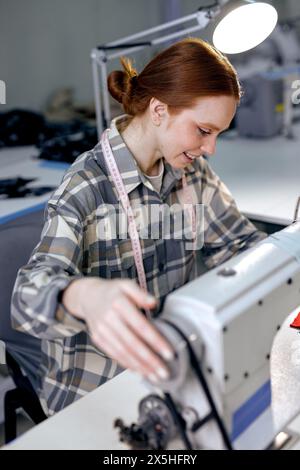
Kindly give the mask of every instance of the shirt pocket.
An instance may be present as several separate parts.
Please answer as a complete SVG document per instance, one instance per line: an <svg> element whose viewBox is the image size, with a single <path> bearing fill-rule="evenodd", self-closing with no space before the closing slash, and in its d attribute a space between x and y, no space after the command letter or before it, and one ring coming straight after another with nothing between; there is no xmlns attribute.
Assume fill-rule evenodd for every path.
<svg viewBox="0 0 300 470"><path fill-rule="evenodd" d="M107 271L108 277L113 278L126 278L137 279L137 273L131 240L120 240L115 246L108 249L106 253ZM144 267L146 276L153 272L156 262L156 247L155 242L151 239L140 239Z"/></svg>
<svg viewBox="0 0 300 470"><path fill-rule="evenodd" d="M169 262L168 275L168 281L171 292L187 283L195 262L195 253L191 250L186 250L186 243L188 240L181 239L183 240L169 240L167 244L167 258Z"/></svg>

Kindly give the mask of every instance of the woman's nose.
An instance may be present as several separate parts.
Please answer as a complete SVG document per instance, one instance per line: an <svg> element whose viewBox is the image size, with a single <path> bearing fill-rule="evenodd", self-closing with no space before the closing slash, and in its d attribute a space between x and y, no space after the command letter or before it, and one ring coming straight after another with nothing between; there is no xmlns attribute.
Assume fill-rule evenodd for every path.
<svg viewBox="0 0 300 470"><path fill-rule="evenodd" d="M201 145L201 149L202 153L203 153L210 156L214 154L216 149L216 138L214 137L209 138L211 139L207 139L205 143Z"/></svg>

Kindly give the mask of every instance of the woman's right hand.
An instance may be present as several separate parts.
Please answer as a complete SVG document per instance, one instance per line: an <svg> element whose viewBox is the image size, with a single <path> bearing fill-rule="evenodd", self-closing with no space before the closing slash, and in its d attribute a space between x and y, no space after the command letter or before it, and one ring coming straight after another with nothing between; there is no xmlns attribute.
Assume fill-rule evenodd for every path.
<svg viewBox="0 0 300 470"><path fill-rule="evenodd" d="M171 360L174 354L172 348L168 342L142 313L140 308L150 309L156 306L156 299L142 290L133 280L125 279L108 280L91 277L73 281L63 293L63 303L68 311L78 318L82 319L86 322L92 340L95 346L107 354L110 358L114 359L122 366L137 372L147 377L150 381L155 382L168 377L168 370L164 361Z"/></svg>

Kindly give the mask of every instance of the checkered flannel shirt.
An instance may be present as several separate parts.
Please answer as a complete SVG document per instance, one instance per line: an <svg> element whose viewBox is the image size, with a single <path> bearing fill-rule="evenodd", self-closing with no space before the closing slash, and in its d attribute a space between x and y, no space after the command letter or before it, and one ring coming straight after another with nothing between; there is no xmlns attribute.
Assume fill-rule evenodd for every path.
<svg viewBox="0 0 300 470"><path fill-rule="evenodd" d="M86 276L92 276L109 279L126 278L137 280L137 273L130 239L100 239L98 227L111 221L114 207L119 207L119 199L105 162L100 142L93 149L79 156L66 172L61 183L51 196L45 209L45 221L40 241L33 251L27 264L19 269L12 298L12 322L15 329L42 339L42 357L39 373L41 386L38 392L44 408L50 416L115 376L123 370L117 363L92 344L85 323L70 315L60 303L60 295L72 280ZM194 202L204 206L203 236L204 244L199 252L208 270L216 267L236 254L253 246L267 236L255 227L238 209L235 202L227 188L211 168L203 156L185 167L186 178ZM152 312L154 316L159 315L168 294L199 275L193 251L186 249L186 239L162 238L141 240L141 245L148 289L158 300L158 308ZM182 205L182 170L173 168L166 162L161 190L159 195L141 171L119 132L117 123L122 123L126 116L122 116L113 120L110 127L109 140L132 207L154 204Z"/></svg>

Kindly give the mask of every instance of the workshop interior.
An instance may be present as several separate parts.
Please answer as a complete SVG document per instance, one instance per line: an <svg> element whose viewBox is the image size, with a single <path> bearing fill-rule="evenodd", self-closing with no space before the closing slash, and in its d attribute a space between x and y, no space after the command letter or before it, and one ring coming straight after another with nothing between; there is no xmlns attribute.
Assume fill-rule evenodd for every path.
<svg viewBox="0 0 300 470"><path fill-rule="evenodd" d="M243 0L33 0L0 0L0 255L0 448L11 450L25 449L166 450L300 450L300 72L300 2L296 0L249 1ZM139 73L160 51L185 38L201 38L226 56L236 70L242 89L241 101L228 129L220 133L214 155L208 158L210 167L230 191L240 211L265 237L254 246L243 250L211 269L204 265L200 249L195 257L199 275L167 294L160 316L150 321L175 350L174 358L168 362L170 376L155 383L130 370L125 370L56 413L48 416L34 386L40 363L44 330L35 336L14 329L11 317L11 301L18 270L26 264L46 231L45 208L73 164L100 143L112 120L125 113L122 107L109 93L107 79L112 70L120 70L120 58L130 57ZM69 347L70 355L75 352L70 338ZM61 237L61 256L63 263L64 245ZM68 221L72 226L72 210Z"/></svg>

